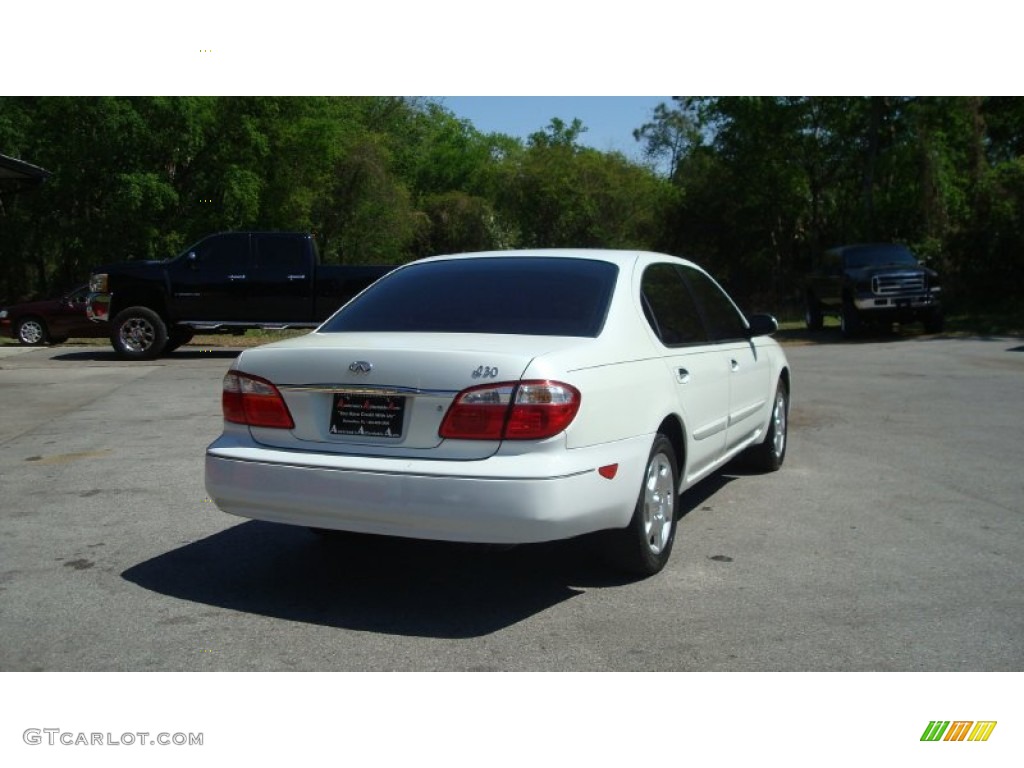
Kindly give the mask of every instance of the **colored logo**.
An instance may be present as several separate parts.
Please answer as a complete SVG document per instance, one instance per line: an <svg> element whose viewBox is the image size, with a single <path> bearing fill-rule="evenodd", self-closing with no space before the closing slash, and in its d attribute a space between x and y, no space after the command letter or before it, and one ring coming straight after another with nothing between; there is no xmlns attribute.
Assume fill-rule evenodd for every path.
<svg viewBox="0 0 1024 768"><path fill-rule="evenodd" d="M998 721L930 721L920 740L925 741L988 741Z"/></svg>

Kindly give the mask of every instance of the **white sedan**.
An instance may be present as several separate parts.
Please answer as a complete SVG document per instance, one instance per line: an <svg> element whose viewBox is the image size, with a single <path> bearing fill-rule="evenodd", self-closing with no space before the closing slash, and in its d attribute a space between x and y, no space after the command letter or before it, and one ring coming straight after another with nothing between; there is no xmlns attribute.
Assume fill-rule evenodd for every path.
<svg viewBox="0 0 1024 768"><path fill-rule="evenodd" d="M206 453L206 488L223 511L248 518L327 529L449 541L517 544L564 539L597 531L617 565L642 576L659 572L668 560L676 531L678 495L743 451L764 471L778 470L786 454L790 372L784 352L770 336L778 326L767 314L745 317L715 281L689 260L649 252L586 250L528 250L435 257L402 266L366 289L311 334L242 352L223 382L224 431Z"/></svg>

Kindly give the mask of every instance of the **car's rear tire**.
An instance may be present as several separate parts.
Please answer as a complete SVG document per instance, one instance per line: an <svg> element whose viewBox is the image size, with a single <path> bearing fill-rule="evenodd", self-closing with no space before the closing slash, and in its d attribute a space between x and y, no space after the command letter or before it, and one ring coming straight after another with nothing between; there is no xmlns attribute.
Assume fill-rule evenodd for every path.
<svg viewBox="0 0 1024 768"><path fill-rule="evenodd" d="M766 472L776 471L781 468L784 461L788 442L788 422L789 400L788 388L783 380L779 380L777 387L767 432L763 441L749 450L747 456L750 466L756 470Z"/></svg>
<svg viewBox="0 0 1024 768"><path fill-rule="evenodd" d="M824 322L821 307L816 298L812 295L808 295L806 299L805 312L805 324L808 330L813 331L818 331L822 330Z"/></svg>
<svg viewBox="0 0 1024 768"><path fill-rule="evenodd" d="M643 477L638 499L629 525L625 528L609 532L606 542L606 552L610 560L619 568L631 574L646 577L657 573L664 568L670 556L676 532L676 502L678 486L678 466L673 445L665 435L658 434L653 443Z"/></svg>
<svg viewBox="0 0 1024 768"><path fill-rule="evenodd" d="M145 307L129 307L119 313L113 321L111 333L111 343L119 356L130 359L144 360L155 359L160 355L167 343L168 337L166 325L157 313Z"/></svg>
<svg viewBox="0 0 1024 768"><path fill-rule="evenodd" d="M924 328L925 332L930 334L941 333L945 329L944 313L940 310L935 310L924 320Z"/></svg>
<svg viewBox="0 0 1024 768"><path fill-rule="evenodd" d="M20 344L31 346L40 346L46 344L49 339L49 335L47 327L44 321L36 317L25 317L18 321L16 328L16 335Z"/></svg>

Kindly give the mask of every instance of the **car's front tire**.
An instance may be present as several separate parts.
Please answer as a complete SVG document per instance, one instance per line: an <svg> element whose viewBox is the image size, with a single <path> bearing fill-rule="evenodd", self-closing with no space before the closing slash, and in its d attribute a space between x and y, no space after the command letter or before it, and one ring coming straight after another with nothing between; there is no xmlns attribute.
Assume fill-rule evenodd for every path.
<svg viewBox="0 0 1024 768"><path fill-rule="evenodd" d="M781 468L784 461L788 442L788 427L789 393L785 381L780 380L777 387L767 432L763 441L749 450L747 455L751 466L756 470L767 472L776 471Z"/></svg>
<svg viewBox="0 0 1024 768"><path fill-rule="evenodd" d="M168 338L166 325L157 313L145 307L131 307L122 311L115 317L112 327L111 342L116 352L124 358L142 360L155 359L160 355L167 343Z"/></svg>
<svg viewBox="0 0 1024 768"><path fill-rule="evenodd" d="M678 464L672 443L663 434L658 434L651 448L638 498L631 521L626 528L614 531L609 536L607 553L616 566L631 574L646 577L659 573L668 561L674 541L676 529L676 505L678 485Z"/></svg>
<svg viewBox="0 0 1024 768"><path fill-rule="evenodd" d="M843 301L840 318L840 326L841 334L846 338L852 338L860 333L862 326L862 320L858 311L851 301Z"/></svg>
<svg viewBox="0 0 1024 768"><path fill-rule="evenodd" d="M31 346L40 346L46 344L49 338L49 334L45 322L38 318L34 317L27 317L18 321L16 329L16 335L20 344Z"/></svg>

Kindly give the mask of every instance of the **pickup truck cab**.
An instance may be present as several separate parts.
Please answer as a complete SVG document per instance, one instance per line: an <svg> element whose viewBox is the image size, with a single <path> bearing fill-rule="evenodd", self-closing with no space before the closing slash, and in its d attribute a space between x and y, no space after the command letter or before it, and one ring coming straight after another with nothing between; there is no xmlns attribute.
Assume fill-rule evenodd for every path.
<svg viewBox="0 0 1024 768"><path fill-rule="evenodd" d="M922 321L927 333L939 333L944 327L944 317L940 299L941 289L938 273L920 263L906 246L895 244L865 244L836 247L825 251L815 269L807 278L805 289L805 321L809 330L821 330L825 315L838 316L843 336L853 336L865 326Z"/></svg>
<svg viewBox="0 0 1024 768"><path fill-rule="evenodd" d="M307 233L275 232L224 232L203 238L172 259L161 261L139 261L99 267L92 272L86 313L93 321L109 321L111 344L120 357L149 360L187 343L196 331L241 333L248 329L314 328L357 293L393 268L389 266L335 266L321 265L313 236Z"/></svg>

